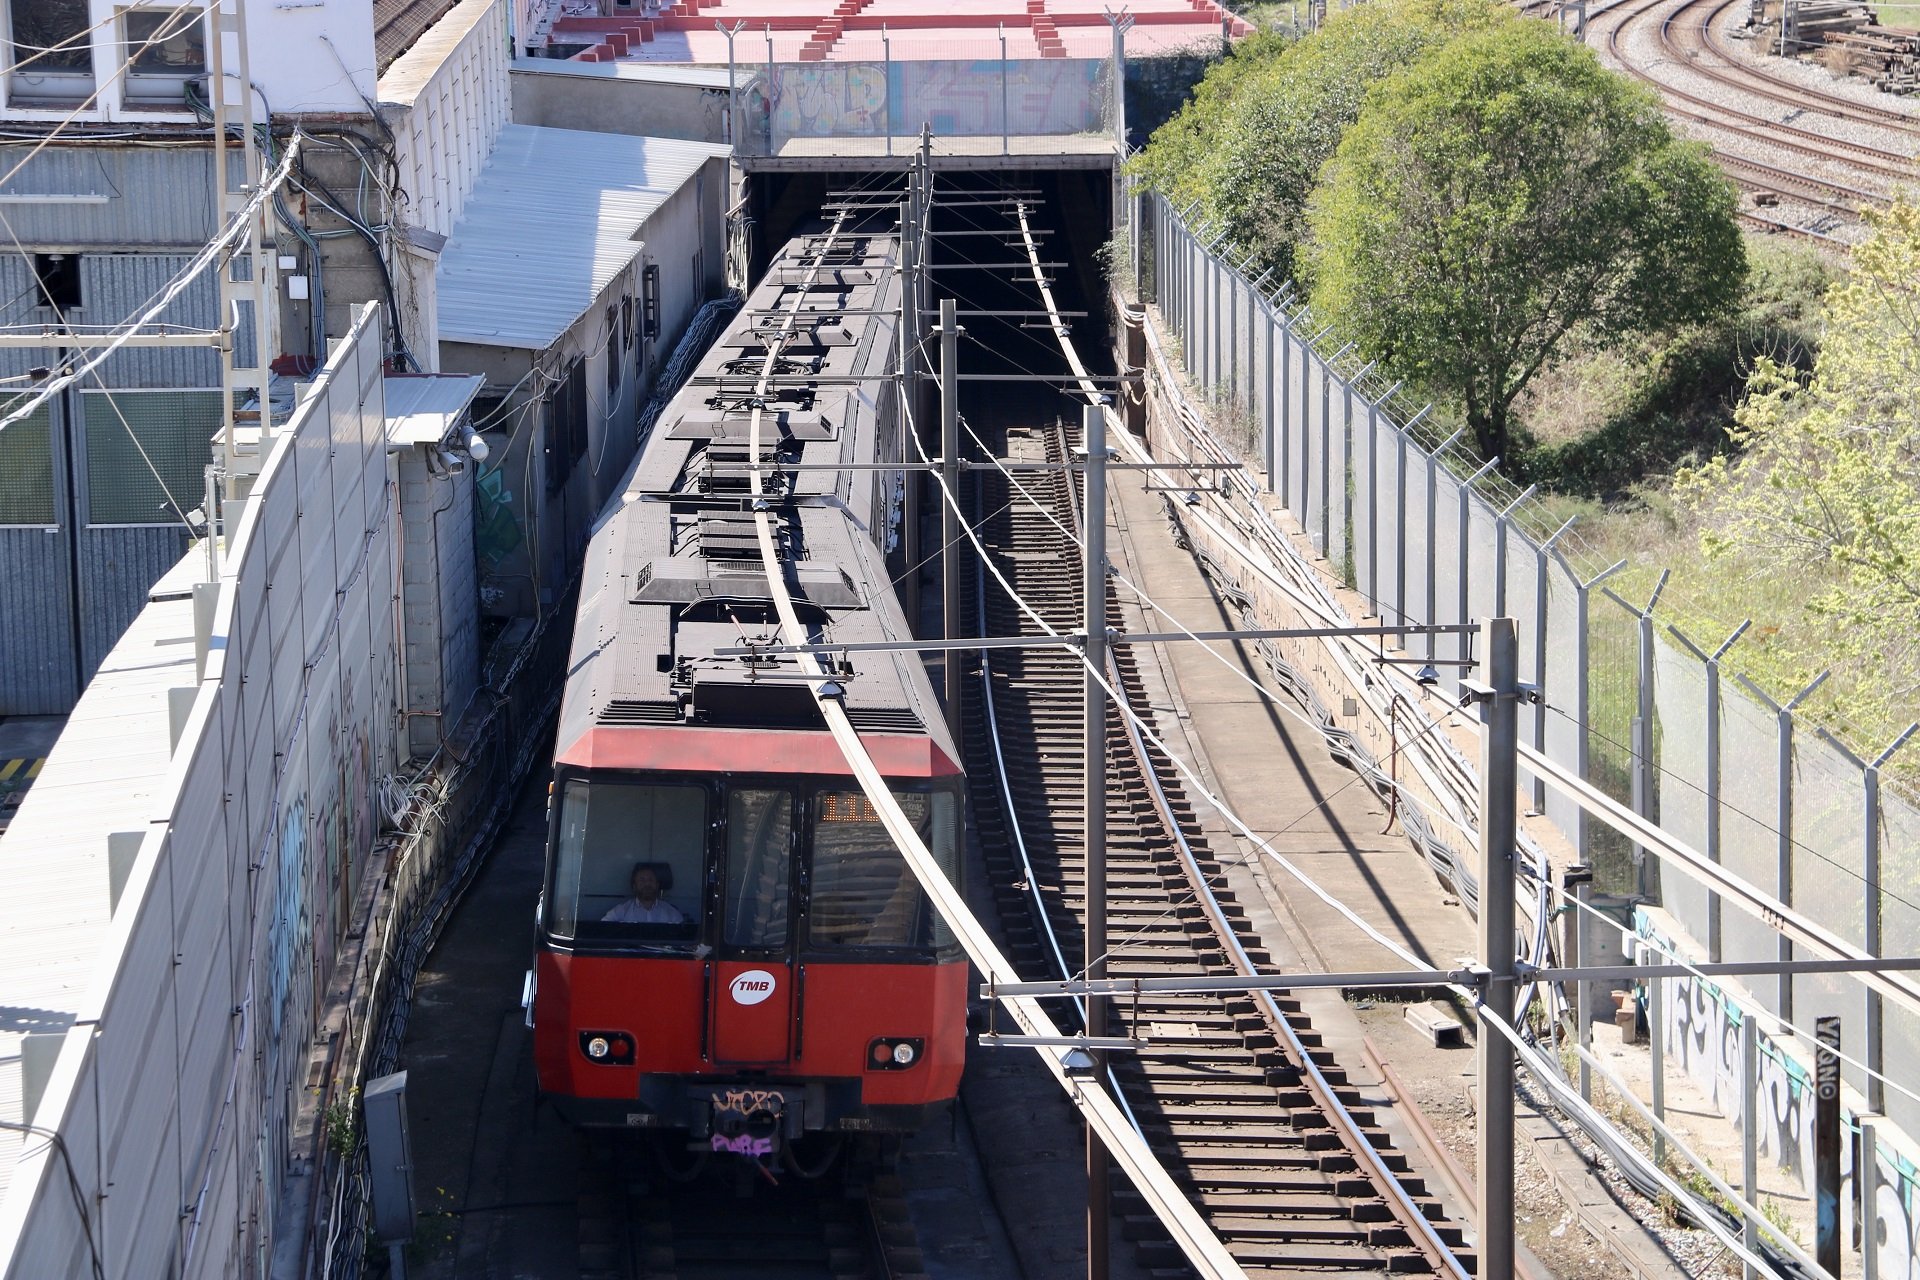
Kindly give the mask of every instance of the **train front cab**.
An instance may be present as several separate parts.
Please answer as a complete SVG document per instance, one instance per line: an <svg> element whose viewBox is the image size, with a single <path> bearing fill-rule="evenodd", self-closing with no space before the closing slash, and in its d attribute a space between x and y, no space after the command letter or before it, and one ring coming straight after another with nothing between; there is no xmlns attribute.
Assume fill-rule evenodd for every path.
<svg viewBox="0 0 1920 1280"><path fill-rule="evenodd" d="M578 772L563 768L556 777L533 995L536 1059L541 1090L577 1125L685 1130L692 1146L765 1156L806 1133L909 1132L957 1091L965 1046L966 966L962 954L851 777ZM956 883L962 780L956 775L888 783L927 844Z"/></svg>

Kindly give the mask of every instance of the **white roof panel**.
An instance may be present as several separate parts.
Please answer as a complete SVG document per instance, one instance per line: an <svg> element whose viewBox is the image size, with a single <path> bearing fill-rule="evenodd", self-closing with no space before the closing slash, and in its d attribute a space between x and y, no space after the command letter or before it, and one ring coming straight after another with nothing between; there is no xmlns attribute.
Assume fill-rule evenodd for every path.
<svg viewBox="0 0 1920 1280"><path fill-rule="evenodd" d="M727 156L729 147L705 143L515 125L504 127L439 260L437 281L440 340L542 351L557 341L640 251L644 222L712 158Z"/></svg>
<svg viewBox="0 0 1920 1280"><path fill-rule="evenodd" d="M77 1016L103 956L111 920L108 837L113 832L142 832L167 814L164 784L172 756L168 689L196 684L192 600L166 599L143 608L87 686L10 826L0 838L0 1004L12 1012L0 1028L0 1119L22 1122L20 1059L24 1031L63 1031ZM0 1195L5 1192L21 1147L19 1133L0 1134Z"/></svg>
<svg viewBox="0 0 1920 1280"><path fill-rule="evenodd" d="M397 445L435 445L445 440L459 416L465 411L485 380L479 375L406 375L388 375L383 379L388 441Z"/></svg>

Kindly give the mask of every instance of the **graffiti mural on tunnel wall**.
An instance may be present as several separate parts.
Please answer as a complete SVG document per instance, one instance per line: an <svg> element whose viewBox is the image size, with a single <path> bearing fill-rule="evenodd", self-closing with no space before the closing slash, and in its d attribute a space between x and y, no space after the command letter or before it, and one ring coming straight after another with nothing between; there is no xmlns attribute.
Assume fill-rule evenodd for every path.
<svg viewBox="0 0 1920 1280"><path fill-rule="evenodd" d="M1739 1122L1742 1103L1740 1066L1741 1010L1720 988L1702 978L1686 975L1665 979L1665 1036L1669 1054L1722 1115ZM1813 1091L1810 1070L1761 1030L1756 1141L1761 1167L1784 1169L1801 1188L1810 1190L1813 1161ZM1878 1192L1867 1225L1878 1244L1879 1274L1892 1280L1920 1280L1920 1217L1915 1200L1920 1171L1906 1154L1882 1143L1878 1152ZM1852 1107L1844 1109L1850 1139L1842 1142L1842 1239L1853 1239L1855 1199L1854 1162L1857 1132ZM1642 934L1652 932L1642 916Z"/></svg>

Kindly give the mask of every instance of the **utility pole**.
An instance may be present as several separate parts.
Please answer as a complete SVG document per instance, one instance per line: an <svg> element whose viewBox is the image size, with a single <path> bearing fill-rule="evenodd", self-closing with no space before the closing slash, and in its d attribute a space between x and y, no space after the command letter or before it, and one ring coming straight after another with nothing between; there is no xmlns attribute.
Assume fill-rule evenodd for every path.
<svg viewBox="0 0 1920 1280"><path fill-rule="evenodd" d="M942 425L941 448L942 481L950 500L942 503L942 563L944 639L959 639L965 629L960 614L959 549L962 536L956 505L959 499L959 415L957 373L958 328L955 301L951 296L940 301ZM957 742L961 734L961 650L949 649L943 657L945 699L950 730Z"/></svg>
<svg viewBox="0 0 1920 1280"><path fill-rule="evenodd" d="M1487 975L1481 998L1489 1016L1511 1025L1514 1016L1516 959L1515 942L1515 904L1517 821L1517 632L1512 618L1493 618L1482 621L1486 683L1461 682L1480 707L1481 724L1479 841L1480 845L1479 950ZM1478 1035L1478 1101L1480 1114L1477 1132L1479 1274L1495 1278L1514 1274L1514 1050L1506 1036L1483 1026Z"/></svg>
<svg viewBox="0 0 1920 1280"><path fill-rule="evenodd" d="M900 341L899 345L903 414L902 432L913 433L916 443L924 446L921 429L921 379L918 372L921 305L917 256L921 245L917 230L920 206L916 159L909 161L906 199L901 203L899 251L902 277ZM921 553L920 494L923 477L909 469L903 483L902 548L905 571L900 585L909 628L917 635L921 629L919 610L919 584ZM903 459L912 455L903 437L901 445Z"/></svg>
<svg viewBox="0 0 1920 1280"><path fill-rule="evenodd" d="M222 498L244 498L272 446L270 363L278 345L277 258L266 230L272 211L264 206L249 226L246 242L233 252L249 267L243 279L236 279L230 261L218 265L221 323L236 323L235 339L222 355L222 464L227 482ZM215 122L211 165L216 225L244 209L263 179L253 119L254 92L250 86L245 6L240 0L214 0L208 45L210 105ZM251 393L257 405L258 439L251 449L241 450L236 439L235 416L236 393ZM242 351L236 319L244 310L251 312L254 351ZM239 134L242 167L237 186L227 164L231 131ZM219 513L210 509L208 536L212 539ZM226 65L229 40L235 56L233 66ZM400 335L389 335L389 343L397 343Z"/></svg>
<svg viewBox="0 0 1920 1280"><path fill-rule="evenodd" d="M1100 683L1106 665L1106 552L1105 548L1106 454L1104 406L1092 403L1083 409L1083 443L1087 454L1083 530L1085 542L1084 610L1087 671L1084 681L1085 715L1085 812L1086 978L1096 981L1106 976L1106 819L1105 804L1107 715L1105 690ZM1090 1127L1087 1132L1087 1280L1108 1280L1108 1152ZM1087 1036L1096 1038L1106 1035L1106 999L1100 995L1087 997ZM1105 1051L1094 1050L1096 1081L1105 1077Z"/></svg>

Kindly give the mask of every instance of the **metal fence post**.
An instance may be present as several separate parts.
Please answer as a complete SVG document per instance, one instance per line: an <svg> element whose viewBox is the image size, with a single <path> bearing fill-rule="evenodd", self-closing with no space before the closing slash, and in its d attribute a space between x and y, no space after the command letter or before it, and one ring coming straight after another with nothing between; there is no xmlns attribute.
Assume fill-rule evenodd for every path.
<svg viewBox="0 0 1920 1280"><path fill-rule="evenodd" d="M1227 309L1224 350L1224 364L1225 400L1231 402L1239 399L1238 323L1240 283L1239 274L1223 263L1223 269L1226 275Z"/></svg>
<svg viewBox="0 0 1920 1280"><path fill-rule="evenodd" d="M1574 902L1571 948L1573 967L1578 968L1588 964L1590 948L1590 911L1592 870L1579 864L1566 870L1563 881L1570 886ZM1577 978L1575 985L1576 1043L1582 1052L1578 1053L1577 1083L1581 1098L1590 1104L1592 1097L1592 1072L1589 1057L1591 1046L1593 1014L1593 982Z"/></svg>
<svg viewBox="0 0 1920 1280"><path fill-rule="evenodd" d="M775 53L770 20L765 26L765 36L767 48L767 125L768 155L772 157L777 151L775 128L775 119L778 96L775 75Z"/></svg>
<svg viewBox="0 0 1920 1280"><path fill-rule="evenodd" d="M1655 977L1648 982L1649 1004L1648 1014L1651 1080L1651 1109L1657 1122L1652 1129L1652 1158L1656 1167L1664 1168L1666 1161L1666 1142L1664 1128L1666 1121L1665 1082L1664 1078L1666 1037L1665 1026L1667 978Z"/></svg>
<svg viewBox="0 0 1920 1280"><path fill-rule="evenodd" d="M1406 608L1407 532L1405 523L1408 441L1405 429L1395 432L1396 492L1399 496L1399 535L1395 540L1395 598L1396 620L1403 624L1407 621ZM1406 648L1406 638L1402 635L1395 638L1402 649ZM1536 782L1537 787L1545 784Z"/></svg>
<svg viewBox="0 0 1920 1280"><path fill-rule="evenodd" d="M1876 1203L1878 1198L1879 1169L1878 1164L1878 1130L1883 1116L1877 1113L1858 1115L1859 1139L1859 1158L1856 1174L1860 1206L1856 1218L1861 1230L1862 1280L1879 1280L1879 1258Z"/></svg>
<svg viewBox="0 0 1920 1280"><path fill-rule="evenodd" d="M1276 481L1277 455L1275 363L1276 331L1277 327L1274 305L1269 301L1263 301L1262 385L1264 394L1260 396L1262 417L1263 461L1267 493L1271 494L1279 491Z"/></svg>
<svg viewBox="0 0 1920 1280"><path fill-rule="evenodd" d="M1573 527L1578 517L1572 517L1536 548L1535 591L1535 678L1544 694L1548 689L1548 653L1547 640L1550 611L1549 566L1555 544ZM1545 734L1550 697L1544 695L1534 703L1534 748L1543 753L1547 750ZM1546 783L1536 776L1532 789L1534 813L1544 813L1546 809Z"/></svg>
<svg viewBox="0 0 1920 1280"><path fill-rule="evenodd" d="M1000 48L1001 114L1003 155L1009 154L1010 149L1009 93L1008 84L1009 69L1005 23L998 23Z"/></svg>
<svg viewBox="0 0 1920 1280"><path fill-rule="evenodd" d="M1319 475L1320 491L1319 514L1319 551L1323 557L1330 556L1332 548L1330 537L1330 487L1332 439L1330 417L1332 370L1329 364L1322 362L1320 366L1320 394L1318 400L1320 412L1320 458Z"/></svg>
<svg viewBox="0 0 1920 1280"><path fill-rule="evenodd" d="M1668 632L1702 662L1705 683L1704 714L1704 797L1705 809L1704 856L1717 866L1721 861L1721 688L1721 660L1752 624L1748 620L1743 622L1711 653L1697 645L1675 626L1669 625ZM1722 961L1722 906L1720 893L1709 887L1707 894L1706 946L1710 963Z"/></svg>
<svg viewBox="0 0 1920 1280"><path fill-rule="evenodd" d="M1920 729L1920 723L1910 724L1886 749L1870 761L1861 758L1823 727L1815 731L1862 772L1864 822L1862 876L1864 890L1862 944L1867 953L1880 956L1884 942L1883 895L1881 881L1883 866L1880 833L1880 786L1882 766ZM1864 985L1864 1026L1862 1059L1868 1072L1865 1091L1869 1111L1883 1112L1885 1107L1884 1052L1884 1022L1882 998L1876 990Z"/></svg>
<svg viewBox="0 0 1920 1280"><path fill-rule="evenodd" d="M1670 570L1663 570L1645 607L1638 611L1637 632L1636 708L1630 733L1633 768L1630 787L1630 796L1633 812L1651 822L1655 818L1656 777L1653 759L1654 701L1654 630L1653 613L1670 577ZM1633 852L1637 892L1650 896L1654 890L1650 882L1652 860L1644 847L1636 844Z"/></svg>
<svg viewBox="0 0 1920 1280"><path fill-rule="evenodd" d="M1276 448L1279 455L1280 472L1278 490L1284 502L1291 506L1292 455L1295 425L1293 418L1292 373L1295 358L1293 328L1295 315L1287 313L1283 308L1279 335L1280 349L1279 404Z"/></svg>
<svg viewBox="0 0 1920 1280"><path fill-rule="evenodd" d="M1752 1207L1758 1205L1758 1092L1759 1054L1756 1011L1743 1008L1740 1037L1741 1129L1742 1151L1742 1192L1746 1207L1742 1207L1742 1232L1743 1244L1748 1254L1757 1256L1759 1245L1759 1230ZM1750 1261L1744 1264L1744 1280L1762 1280L1760 1270Z"/></svg>

